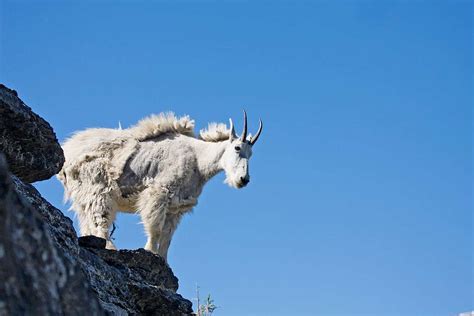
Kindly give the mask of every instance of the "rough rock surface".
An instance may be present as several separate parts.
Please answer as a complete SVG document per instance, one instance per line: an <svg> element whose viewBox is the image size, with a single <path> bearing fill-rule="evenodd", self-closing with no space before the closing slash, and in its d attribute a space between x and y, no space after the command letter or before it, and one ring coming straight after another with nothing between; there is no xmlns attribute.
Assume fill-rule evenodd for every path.
<svg viewBox="0 0 474 316"><path fill-rule="evenodd" d="M0 315L56 315L61 314L80 315L86 313L93 315L105 314L83 273L73 257L61 251L55 241L51 236L47 226L41 216L15 189L15 185L21 185L20 181L14 182L7 171L4 158L0 156L0 300Z"/></svg>
<svg viewBox="0 0 474 316"><path fill-rule="evenodd" d="M59 145L50 126L35 114L18 99L16 103L4 102L5 92L16 97L16 93L0 85L0 315L192 315L192 303L176 293L178 282L171 269L162 258L142 249L116 251L103 249L104 240L91 236L82 238L79 242L71 220L45 200L34 187L21 180L34 181L49 177L61 167L63 159L62 151L44 150L42 142L49 138L49 149ZM14 176L7 171L7 165L1 151L8 147L16 144L29 155L26 161L22 152L10 151L9 161L13 161ZM23 124L23 133L2 130L6 128L14 128L11 122L4 122L14 117L11 113L23 113L17 124ZM49 136L37 142L30 139L34 133L42 133L45 126L51 130ZM22 112L23 107L30 111L29 116Z"/></svg>
<svg viewBox="0 0 474 316"><path fill-rule="evenodd" d="M0 83L0 152L3 152L8 162L10 171L24 181L29 183L50 178L60 170L64 162L64 156L55 134L50 125L46 121L36 114L27 106L23 102L18 96L17 92L6 87Z"/></svg>

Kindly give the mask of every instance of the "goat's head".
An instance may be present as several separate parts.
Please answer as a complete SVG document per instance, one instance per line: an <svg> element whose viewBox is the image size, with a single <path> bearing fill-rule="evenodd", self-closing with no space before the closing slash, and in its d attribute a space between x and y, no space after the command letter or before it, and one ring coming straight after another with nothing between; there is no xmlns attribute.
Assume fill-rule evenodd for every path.
<svg viewBox="0 0 474 316"><path fill-rule="evenodd" d="M221 163L226 175L226 183L235 188L242 188L248 184L250 180L249 171L249 160L252 154L252 148L258 139L262 131L263 125L261 119L260 121L259 128L255 136L251 136L247 137L247 116L244 110L244 120L243 131L241 135L237 137L232 120L230 118L230 133L227 147L221 159Z"/></svg>

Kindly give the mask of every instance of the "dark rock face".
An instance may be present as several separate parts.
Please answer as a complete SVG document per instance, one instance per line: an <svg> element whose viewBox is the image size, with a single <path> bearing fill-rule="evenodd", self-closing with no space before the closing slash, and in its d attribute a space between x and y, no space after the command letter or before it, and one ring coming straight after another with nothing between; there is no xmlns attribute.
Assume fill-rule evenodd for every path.
<svg viewBox="0 0 474 316"><path fill-rule="evenodd" d="M48 124L35 114L18 99L15 92L0 85L0 315L192 315L192 303L177 294L178 280L162 258L142 249L113 251L104 249L105 240L91 236L82 237L78 239L71 220L44 199L33 186L22 181L34 181L52 176L61 167L64 158L53 132ZM9 174L2 150L8 151L15 175ZM17 152L11 146L20 146Z"/></svg>
<svg viewBox="0 0 474 316"><path fill-rule="evenodd" d="M10 171L24 181L30 183L36 181L47 179L59 172L64 162L64 155L53 130L47 122L36 114L27 106L23 102L18 96L16 92L0 84L0 152L3 152L8 162Z"/></svg>
<svg viewBox="0 0 474 316"><path fill-rule="evenodd" d="M0 315L56 315L60 314L77 315L105 315L83 272L70 254L65 254L56 243L42 217L15 189L15 185L21 184L19 180L15 183L9 175L7 171L4 159L0 155L0 302Z"/></svg>
<svg viewBox="0 0 474 316"><path fill-rule="evenodd" d="M78 238L78 243L80 247L92 248L99 249L105 249L106 247L106 239L97 237L92 235L90 236L83 236Z"/></svg>
<svg viewBox="0 0 474 316"><path fill-rule="evenodd" d="M105 249L86 249L81 249L81 257L87 264L89 277L95 290L100 289L97 293L103 307L114 314L128 314L167 315L192 315L192 303L174 292L178 289L178 280L173 274L171 270L162 258L143 249L114 251Z"/></svg>

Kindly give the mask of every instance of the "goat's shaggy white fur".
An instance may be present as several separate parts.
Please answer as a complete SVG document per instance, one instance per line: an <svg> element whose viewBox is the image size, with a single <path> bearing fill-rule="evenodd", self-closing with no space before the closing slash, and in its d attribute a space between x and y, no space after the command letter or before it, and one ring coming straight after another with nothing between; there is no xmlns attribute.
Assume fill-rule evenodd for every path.
<svg viewBox="0 0 474 316"><path fill-rule="evenodd" d="M147 117L128 129L117 129L95 128L76 133L62 144L66 159L64 165L58 176L65 189L65 200L71 200L71 207L78 215L82 235L95 235L106 239L108 248L115 249L109 237L109 229L115 218L117 211L130 212L138 212L141 216L148 238L145 248L161 255L166 259L169 245L173 234L183 214L190 211L195 205L205 183L221 170L225 170L227 177L226 182L235 187L241 188L249 181L248 166L252 144L239 138L224 124L211 123L206 130L201 130L199 139L194 136L194 121L187 116L177 117L171 112Z"/></svg>
<svg viewBox="0 0 474 316"><path fill-rule="evenodd" d="M214 142L218 142L223 141L229 139L230 133L230 131L224 123L219 123L211 122L213 123L209 123L207 128L205 129L200 130L200 138L204 140L205 141Z"/></svg>
<svg viewBox="0 0 474 316"><path fill-rule="evenodd" d="M173 112L169 112L167 113L161 113L157 115L152 115L141 120L134 126L129 129L131 136L141 141L162 135L166 133L172 133L181 134L189 136L194 136L194 127L195 123L188 115L178 118L177 118Z"/></svg>

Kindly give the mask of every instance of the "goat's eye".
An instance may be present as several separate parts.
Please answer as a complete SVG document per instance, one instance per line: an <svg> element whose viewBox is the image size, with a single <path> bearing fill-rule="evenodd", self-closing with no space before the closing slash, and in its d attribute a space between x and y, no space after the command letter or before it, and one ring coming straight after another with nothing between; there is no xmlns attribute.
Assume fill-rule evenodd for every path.
<svg viewBox="0 0 474 316"><path fill-rule="evenodd" d="M242 150L241 149L241 147L239 146L235 146L235 150L238 151Z"/></svg>

